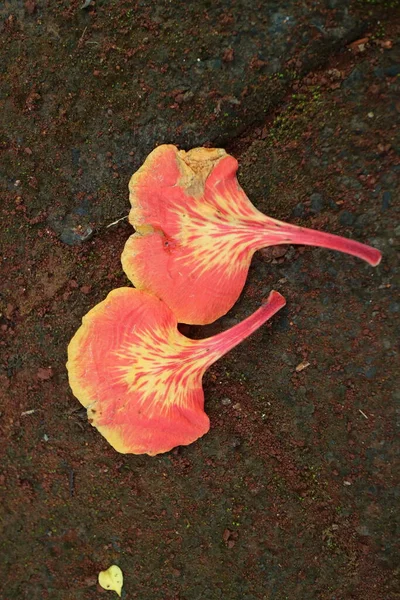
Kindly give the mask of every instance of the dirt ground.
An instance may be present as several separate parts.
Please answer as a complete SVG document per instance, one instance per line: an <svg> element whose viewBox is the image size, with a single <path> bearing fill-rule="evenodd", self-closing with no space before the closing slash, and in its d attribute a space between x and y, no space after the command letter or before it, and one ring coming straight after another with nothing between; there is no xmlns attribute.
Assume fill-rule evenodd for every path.
<svg viewBox="0 0 400 600"><path fill-rule="evenodd" d="M171 2L97 2L82 10L78 2L9 1L0 5L1 98L0 179L2 217L0 321L1 540L0 599L83 600L113 597L96 585L98 571L118 563L125 576L122 598L145 600L394 600L399 597L399 311L399 206L400 22L397 2L233 3L228 8L221 2L178 3L175 14ZM65 366L67 345L85 313L114 288L128 284L120 265L121 250L132 229L125 221L106 227L129 211L127 181L149 150L161 143L223 145L240 160L239 181L259 210L277 218L347 236L375 246L383 252L383 262L375 269L352 257L320 249L285 246L256 253L243 295L229 314L210 326L187 328L186 333L199 338L225 329L253 312L273 287L285 295L288 305L265 326L209 369L203 381L211 431L196 443L157 457L118 455L87 421L86 414L70 391ZM192 68L177 68L183 54ZM275 44L263 52L269 35ZM310 366L296 372L302 361Z"/></svg>

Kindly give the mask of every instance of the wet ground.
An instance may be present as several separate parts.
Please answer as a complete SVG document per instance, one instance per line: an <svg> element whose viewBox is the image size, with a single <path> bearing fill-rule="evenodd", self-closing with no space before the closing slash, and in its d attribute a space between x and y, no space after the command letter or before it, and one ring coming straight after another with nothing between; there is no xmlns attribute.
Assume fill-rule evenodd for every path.
<svg viewBox="0 0 400 600"><path fill-rule="evenodd" d="M199 3L97 2L82 10L78 2L9 1L1 4L0 69L2 230L1 349L1 599L88 600L112 595L96 587L97 572L115 562L125 574L123 597L144 600L348 600L393 600L399 597L399 478L398 293L399 201L399 12L395 2L274 2ZM117 455L91 426L69 390L65 365L67 344L87 311L115 287L128 284L120 266L120 254L131 229L125 221L106 227L128 212L127 182L153 145L169 141L188 148L197 144L224 145L240 162L239 181L258 208L271 216L355 238L383 251L382 265L374 269L353 258L324 250L293 247L266 250L255 254L245 292L229 314L213 325L188 330L197 338L226 328L250 314L273 287L285 295L288 306L269 323L207 371L204 384L211 431L195 444L155 458Z"/></svg>

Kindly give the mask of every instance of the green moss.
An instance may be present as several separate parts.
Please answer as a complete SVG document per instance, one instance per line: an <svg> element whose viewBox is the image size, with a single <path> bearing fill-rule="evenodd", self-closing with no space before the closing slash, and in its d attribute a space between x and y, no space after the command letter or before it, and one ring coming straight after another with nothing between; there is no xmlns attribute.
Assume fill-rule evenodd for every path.
<svg viewBox="0 0 400 600"><path fill-rule="evenodd" d="M322 105L322 98L320 86L313 86L308 89L306 93L293 93L291 100L286 107L274 120L270 128L268 141L271 146L277 142L284 143L289 140L298 139L306 126L313 118Z"/></svg>

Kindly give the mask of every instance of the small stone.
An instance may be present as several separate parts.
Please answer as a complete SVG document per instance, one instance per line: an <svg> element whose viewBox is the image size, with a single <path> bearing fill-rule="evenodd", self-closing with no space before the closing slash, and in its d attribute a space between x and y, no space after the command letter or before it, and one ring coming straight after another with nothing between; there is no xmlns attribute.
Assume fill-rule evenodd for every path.
<svg viewBox="0 0 400 600"><path fill-rule="evenodd" d="M344 89L351 89L361 82L362 82L364 77L363 74L359 68L355 67L351 72L348 77L344 80L343 85Z"/></svg>
<svg viewBox="0 0 400 600"><path fill-rule="evenodd" d="M232 401L231 400L229 397L226 397L221 400L222 405L226 406L230 405Z"/></svg>
<svg viewBox="0 0 400 600"><path fill-rule="evenodd" d="M50 380L53 376L53 371L51 367L48 367L44 368L39 368L36 375L38 379L38 380L43 381Z"/></svg>
<svg viewBox="0 0 400 600"><path fill-rule="evenodd" d="M386 191L383 193L382 202L382 210L383 212L389 209L390 207L392 197L392 193L390 191Z"/></svg>
<svg viewBox="0 0 400 600"><path fill-rule="evenodd" d="M310 198L311 202L311 211L316 214L320 213L324 208L325 206L325 201L322 195L318 193L313 193Z"/></svg>
<svg viewBox="0 0 400 600"><path fill-rule="evenodd" d="M66 225L61 233L60 237L61 241L68 245L78 245L91 238L94 232L91 226L87 225L82 225L72 226Z"/></svg>
<svg viewBox="0 0 400 600"><path fill-rule="evenodd" d="M305 212L305 208L303 204L302 203L298 203L294 208L292 211L292 216L295 217L301 218L304 217Z"/></svg>
<svg viewBox="0 0 400 600"><path fill-rule="evenodd" d="M346 226L350 226L354 223L355 219L354 215L347 211L343 211L340 216L339 219L340 224Z"/></svg>
<svg viewBox="0 0 400 600"><path fill-rule="evenodd" d="M183 94L183 102L187 102L191 100L194 96L194 92L193 92L190 90L189 90Z"/></svg>
<svg viewBox="0 0 400 600"><path fill-rule="evenodd" d="M87 285L85 285L81 287L80 290L83 294L89 294L91 290L91 286Z"/></svg>
<svg viewBox="0 0 400 600"><path fill-rule="evenodd" d="M340 201L336 202L333 199L329 198L328 201L327 201L330 208L337 211L338 210L340 205Z"/></svg>
<svg viewBox="0 0 400 600"><path fill-rule="evenodd" d="M283 245L271 246L267 247L260 250L260 253L265 259L270 261L276 259L284 257L288 251L290 245L282 244Z"/></svg>
<svg viewBox="0 0 400 600"><path fill-rule="evenodd" d="M366 227L369 223L370 221L370 217L366 214L362 214L357 217L355 223L355 227L362 229Z"/></svg>
<svg viewBox="0 0 400 600"><path fill-rule="evenodd" d="M375 376L377 372L377 368L373 366L371 367L370 367L365 371L365 375L367 378L368 379L373 379Z"/></svg>

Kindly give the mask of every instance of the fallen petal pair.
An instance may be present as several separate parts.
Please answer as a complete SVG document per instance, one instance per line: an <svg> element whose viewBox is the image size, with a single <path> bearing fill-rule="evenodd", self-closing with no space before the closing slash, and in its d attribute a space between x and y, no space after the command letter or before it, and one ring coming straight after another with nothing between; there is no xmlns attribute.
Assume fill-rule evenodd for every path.
<svg viewBox="0 0 400 600"><path fill-rule="evenodd" d="M129 219L137 232L128 239L122 255L122 265L129 279L136 287L153 293L166 302L176 315L178 322L193 324L211 323L230 310L243 289L252 257L255 251L264 247L279 244L299 244L323 247L354 255L375 266L380 262L381 254L378 250L349 239L280 222L264 215L253 206L235 178L239 163L222 149L195 148L188 152L180 151L173 145L163 145L156 148L148 157L143 165L132 177L129 185L131 206Z"/></svg>
<svg viewBox="0 0 400 600"><path fill-rule="evenodd" d="M164 302L145 292L129 288L121 288L112 291L105 300L93 308L83 319L83 323L68 347L68 367L70 384L74 394L87 410L89 420L118 452L153 455L167 451L176 446L190 444L209 430L209 419L204 410L204 396L202 386L202 376L208 367L258 328L286 303L278 292L272 291L267 302L252 315L229 330L207 339L193 340L182 335L178 330L176 317Z"/></svg>
<svg viewBox="0 0 400 600"><path fill-rule="evenodd" d="M83 323L68 346L68 367L70 384L74 394L87 409L89 420L118 452L155 455L194 441L209 430L209 420L204 411L202 376L210 365L253 332L285 304L284 297L273 291L266 304L244 321L228 331L204 340L190 340L178 332L177 322L200 324L211 323L231 309L243 289L252 256L257 249L276 244L304 244L329 248L357 256L376 266L382 257L378 250L352 240L283 223L265 216L251 204L236 180L237 161L223 150L199 148L184 153L170 144L155 149L130 181L131 221L137 232L128 239L122 255L122 265L128 277L138 289L122 288L113 291L83 318Z"/></svg>

